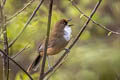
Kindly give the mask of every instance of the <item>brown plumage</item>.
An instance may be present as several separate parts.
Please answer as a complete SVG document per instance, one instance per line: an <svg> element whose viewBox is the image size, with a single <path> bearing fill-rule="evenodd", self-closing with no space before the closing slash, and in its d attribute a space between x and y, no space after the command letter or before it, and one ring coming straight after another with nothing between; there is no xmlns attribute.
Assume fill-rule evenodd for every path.
<svg viewBox="0 0 120 80"><path fill-rule="evenodd" d="M68 23L69 20L63 19L59 21L54 25L54 26L53 30L51 32L48 43L47 55L54 55L58 53L64 49L67 44L68 44L69 40L67 41L64 37L65 34L64 29L66 25L67 27ZM29 67L27 71L29 72L31 69L36 70L37 67L40 62L41 59L44 54L45 40L41 43L41 44L38 49L38 52L39 54Z"/></svg>

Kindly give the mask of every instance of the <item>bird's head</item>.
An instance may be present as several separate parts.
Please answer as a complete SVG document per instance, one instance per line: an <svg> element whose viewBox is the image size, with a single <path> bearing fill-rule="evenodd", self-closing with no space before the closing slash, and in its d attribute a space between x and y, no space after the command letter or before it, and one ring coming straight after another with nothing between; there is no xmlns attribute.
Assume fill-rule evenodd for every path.
<svg viewBox="0 0 120 80"><path fill-rule="evenodd" d="M69 25L68 23L72 20L70 19L66 20L68 19L63 19L59 20L55 25L55 28L62 30L66 27L64 26L68 26L71 27L72 25L73 24Z"/></svg>

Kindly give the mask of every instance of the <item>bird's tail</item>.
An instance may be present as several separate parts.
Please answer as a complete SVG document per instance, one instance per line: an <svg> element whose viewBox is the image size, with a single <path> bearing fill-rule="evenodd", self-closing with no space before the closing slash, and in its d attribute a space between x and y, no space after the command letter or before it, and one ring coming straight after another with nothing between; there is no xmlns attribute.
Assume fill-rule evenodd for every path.
<svg viewBox="0 0 120 80"><path fill-rule="evenodd" d="M27 70L27 72L34 71L36 71L39 66L42 56L40 55L38 55L35 59L34 61L33 59L33 61L30 65Z"/></svg>

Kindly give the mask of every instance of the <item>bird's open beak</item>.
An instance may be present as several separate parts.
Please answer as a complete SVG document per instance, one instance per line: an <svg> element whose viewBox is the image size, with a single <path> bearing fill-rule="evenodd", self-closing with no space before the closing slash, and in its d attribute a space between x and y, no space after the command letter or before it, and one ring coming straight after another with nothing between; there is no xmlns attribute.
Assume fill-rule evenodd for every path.
<svg viewBox="0 0 120 80"><path fill-rule="evenodd" d="M73 24L69 24L68 26L75 26Z"/></svg>
<svg viewBox="0 0 120 80"><path fill-rule="evenodd" d="M75 26L72 24L68 24L68 26ZM69 19L67 21L69 22L73 19Z"/></svg>
<svg viewBox="0 0 120 80"><path fill-rule="evenodd" d="M67 22L69 22L73 19L68 19Z"/></svg>

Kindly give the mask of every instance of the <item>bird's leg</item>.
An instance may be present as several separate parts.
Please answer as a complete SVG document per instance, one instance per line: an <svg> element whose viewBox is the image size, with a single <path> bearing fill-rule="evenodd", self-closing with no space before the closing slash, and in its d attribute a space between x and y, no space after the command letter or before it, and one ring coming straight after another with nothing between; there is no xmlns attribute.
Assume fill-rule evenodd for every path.
<svg viewBox="0 0 120 80"><path fill-rule="evenodd" d="M50 60L48 54L47 56L48 64L48 68L51 69Z"/></svg>
<svg viewBox="0 0 120 80"><path fill-rule="evenodd" d="M70 52L70 49L66 48L64 48L65 51Z"/></svg>

